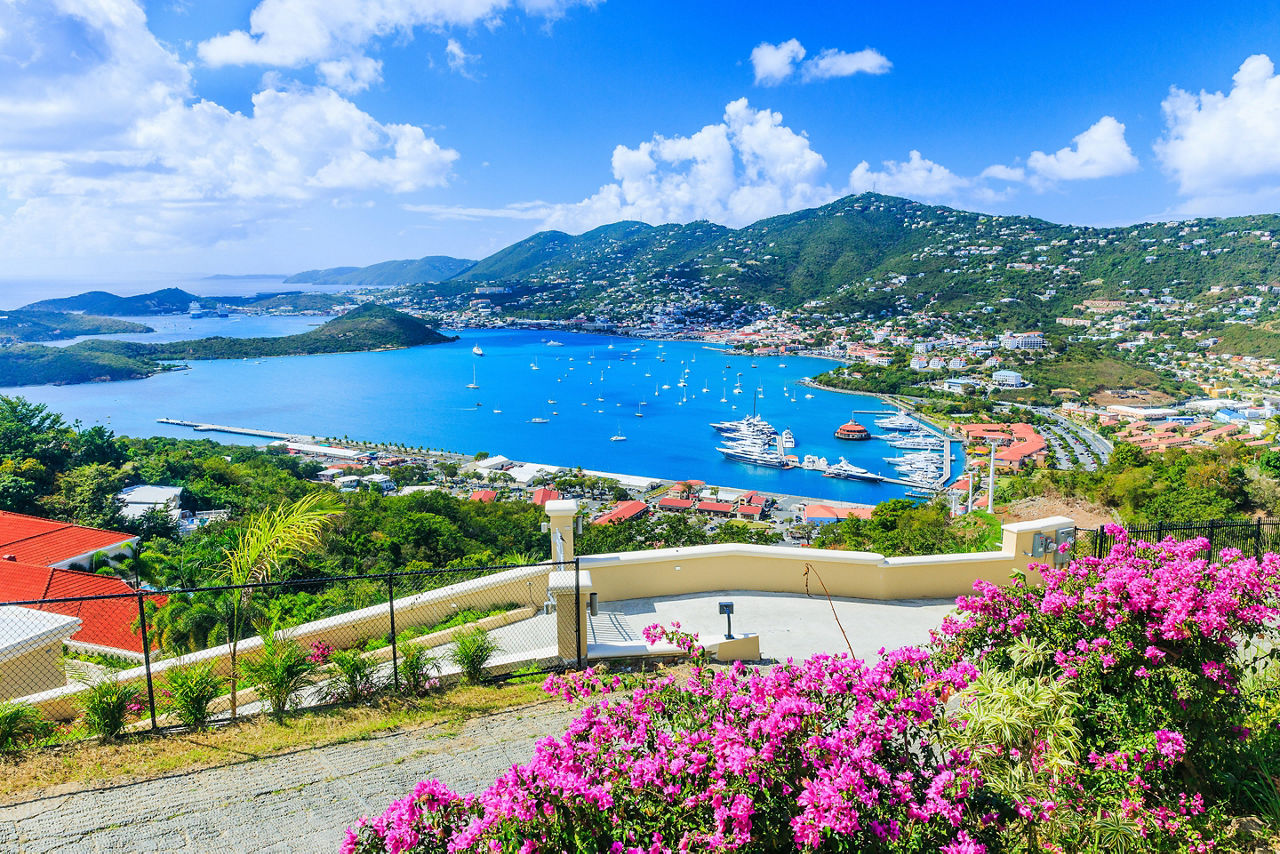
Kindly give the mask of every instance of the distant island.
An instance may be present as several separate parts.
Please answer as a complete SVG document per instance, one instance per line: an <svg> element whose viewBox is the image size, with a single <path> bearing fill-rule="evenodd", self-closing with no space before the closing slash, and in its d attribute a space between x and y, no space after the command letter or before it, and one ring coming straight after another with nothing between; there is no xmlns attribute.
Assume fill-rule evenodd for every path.
<svg viewBox="0 0 1280 854"><path fill-rule="evenodd" d="M477 262L473 260L455 258L447 256L427 256L416 260L392 260L365 267L339 267L301 272L285 279L285 284L303 284L349 285L353 287L377 287L407 284L443 282L471 269Z"/></svg>
<svg viewBox="0 0 1280 854"><path fill-rule="evenodd" d="M49 311L15 310L0 315L0 341L8 344L56 340L85 335L135 333L144 333L153 331L150 327L130 321L84 314L73 314Z"/></svg>
<svg viewBox="0 0 1280 854"><path fill-rule="evenodd" d="M442 334L424 321L386 306L366 303L317 328L291 336L259 338L214 337L195 340L154 344L119 341L84 341L62 348L33 344L23 344L0 350L0 386L51 384L70 384L143 378L173 368L164 362L361 352L443 343L457 339Z"/></svg>
<svg viewBox="0 0 1280 854"><path fill-rule="evenodd" d="M152 316L187 313L193 304L205 309L221 307L283 312L327 312L351 306L354 301L347 296L291 291L241 296L199 296L178 288L167 288L148 293L125 297L103 291L90 291L72 296L38 301L9 314L40 312L49 315L57 312L59 317L71 317L69 313L82 312L87 315L116 317L123 316ZM148 331L144 326L136 330L104 329L105 332ZM73 334L96 334L88 331L78 331ZM28 340L50 340L29 338Z"/></svg>

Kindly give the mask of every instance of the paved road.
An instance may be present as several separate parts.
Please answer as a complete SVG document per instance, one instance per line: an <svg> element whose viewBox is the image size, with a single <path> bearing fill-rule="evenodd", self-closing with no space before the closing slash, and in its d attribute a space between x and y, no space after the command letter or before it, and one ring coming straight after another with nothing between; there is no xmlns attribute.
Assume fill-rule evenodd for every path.
<svg viewBox="0 0 1280 854"><path fill-rule="evenodd" d="M54 796L0 807L0 851L35 852L336 852L346 828L362 814L380 814L391 800L405 796L418 780L435 776L463 793L480 791L508 766L529 760L537 738L564 731L574 712L561 702L552 702L469 720L458 733L449 736L439 727L396 732L366 741L300 751L292 754L144 782Z"/></svg>

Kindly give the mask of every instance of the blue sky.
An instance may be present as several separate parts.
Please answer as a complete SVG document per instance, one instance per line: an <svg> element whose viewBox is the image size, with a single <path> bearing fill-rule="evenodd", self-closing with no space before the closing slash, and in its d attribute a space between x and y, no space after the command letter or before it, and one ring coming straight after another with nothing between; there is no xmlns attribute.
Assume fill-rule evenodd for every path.
<svg viewBox="0 0 1280 854"><path fill-rule="evenodd" d="M973 209L1092 224L1280 210L1280 83L1270 58L1280 59L1280 5L1271 3L994 4L951 4L423 0L0 0L0 262L10 275L44 276L144 272L271 272L437 254L478 258L546 226L578 231L623 217L658 222L708 218L733 226L868 188Z"/></svg>

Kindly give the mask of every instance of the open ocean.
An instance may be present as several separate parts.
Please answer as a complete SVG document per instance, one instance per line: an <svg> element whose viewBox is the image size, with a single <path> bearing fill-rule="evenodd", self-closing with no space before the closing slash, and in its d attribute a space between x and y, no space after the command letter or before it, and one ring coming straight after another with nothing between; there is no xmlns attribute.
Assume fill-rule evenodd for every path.
<svg viewBox="0 0 1280 854"><path fill-rule="evenodd" d="M814 471L763 468L727 461L716 450L720 437L708 424L750 414L755 388L758 412L780 431L790 427L798 444L789 454L825 456L833 464L840 456L881 475L895 474L882 460L900 453L880 440L849 442L835 439L832 432L856 410L886 410L877 398L808 389L797 382L831 368L825 359L731 356L692 342L659 342L600 335L500 330L463 330L455 343L375 353L191 362L191 369L128 382L0 389L0 393L26 396L86 425L104 423L121 435L207 436L234 444L263 441L240 435L198 432L155 422L164 417L241 427L419 445L471 454L481 450L518 460L669 479L697 478L711 484L866 503L904 496L905 487L826 478ZM191 318L135 318L157 329L154 335L118 336L139 340L176 340L214 335L244 336L297 333L325 319L316 317ZM875 434L874 415L858 414L856 418ZM962 458L952 464L953 475L962 469ZM687 387L677 386L687 367ZM478 342L486 355L471 353ZM732 393L740 377L742 394ZM627 441L609 441L621 432Z"/></svg>

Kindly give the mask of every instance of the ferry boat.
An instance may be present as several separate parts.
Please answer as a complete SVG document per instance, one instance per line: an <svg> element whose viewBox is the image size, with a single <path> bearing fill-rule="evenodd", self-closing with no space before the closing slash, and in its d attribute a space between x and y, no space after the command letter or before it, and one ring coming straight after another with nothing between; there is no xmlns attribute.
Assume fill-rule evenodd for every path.
<svg viewBox="0 0 1280 854"><path fill-rule="evenodd" d="M546 346L553 347L561 347L565 345L563 343L556 340L550 340L546 342Z"/></svg>
<svg viewBox="0 0 1280 854"><path fill-rule="evenodd" d="M479 344L475 344L471 349L472 353L477 356L483 356L484 352Z"/></svg>
<svg viewBox="0 0 1280 854"><path fill-rule="evenodd" d="M549 423L550 419L541 417L534 417L529 420L529 423L540 424Z"/></svg>
<svg viewBox="0 0 1280 854"><path fill-rule="evenodd" d="M877 482L884 479L880 476L875 474L864 468L849 463L844 457L840 457L839 462L829 467L824 473L825 477L862 480Z"/></svg>
<svg viewBox="0 0 1280 854"><path fill-rule="evenodd" d="M865 428L855 420L852 419L837 428L834 433L835 438L845 440L852 440L857 441L870 439L871 435Z"/></svg>

